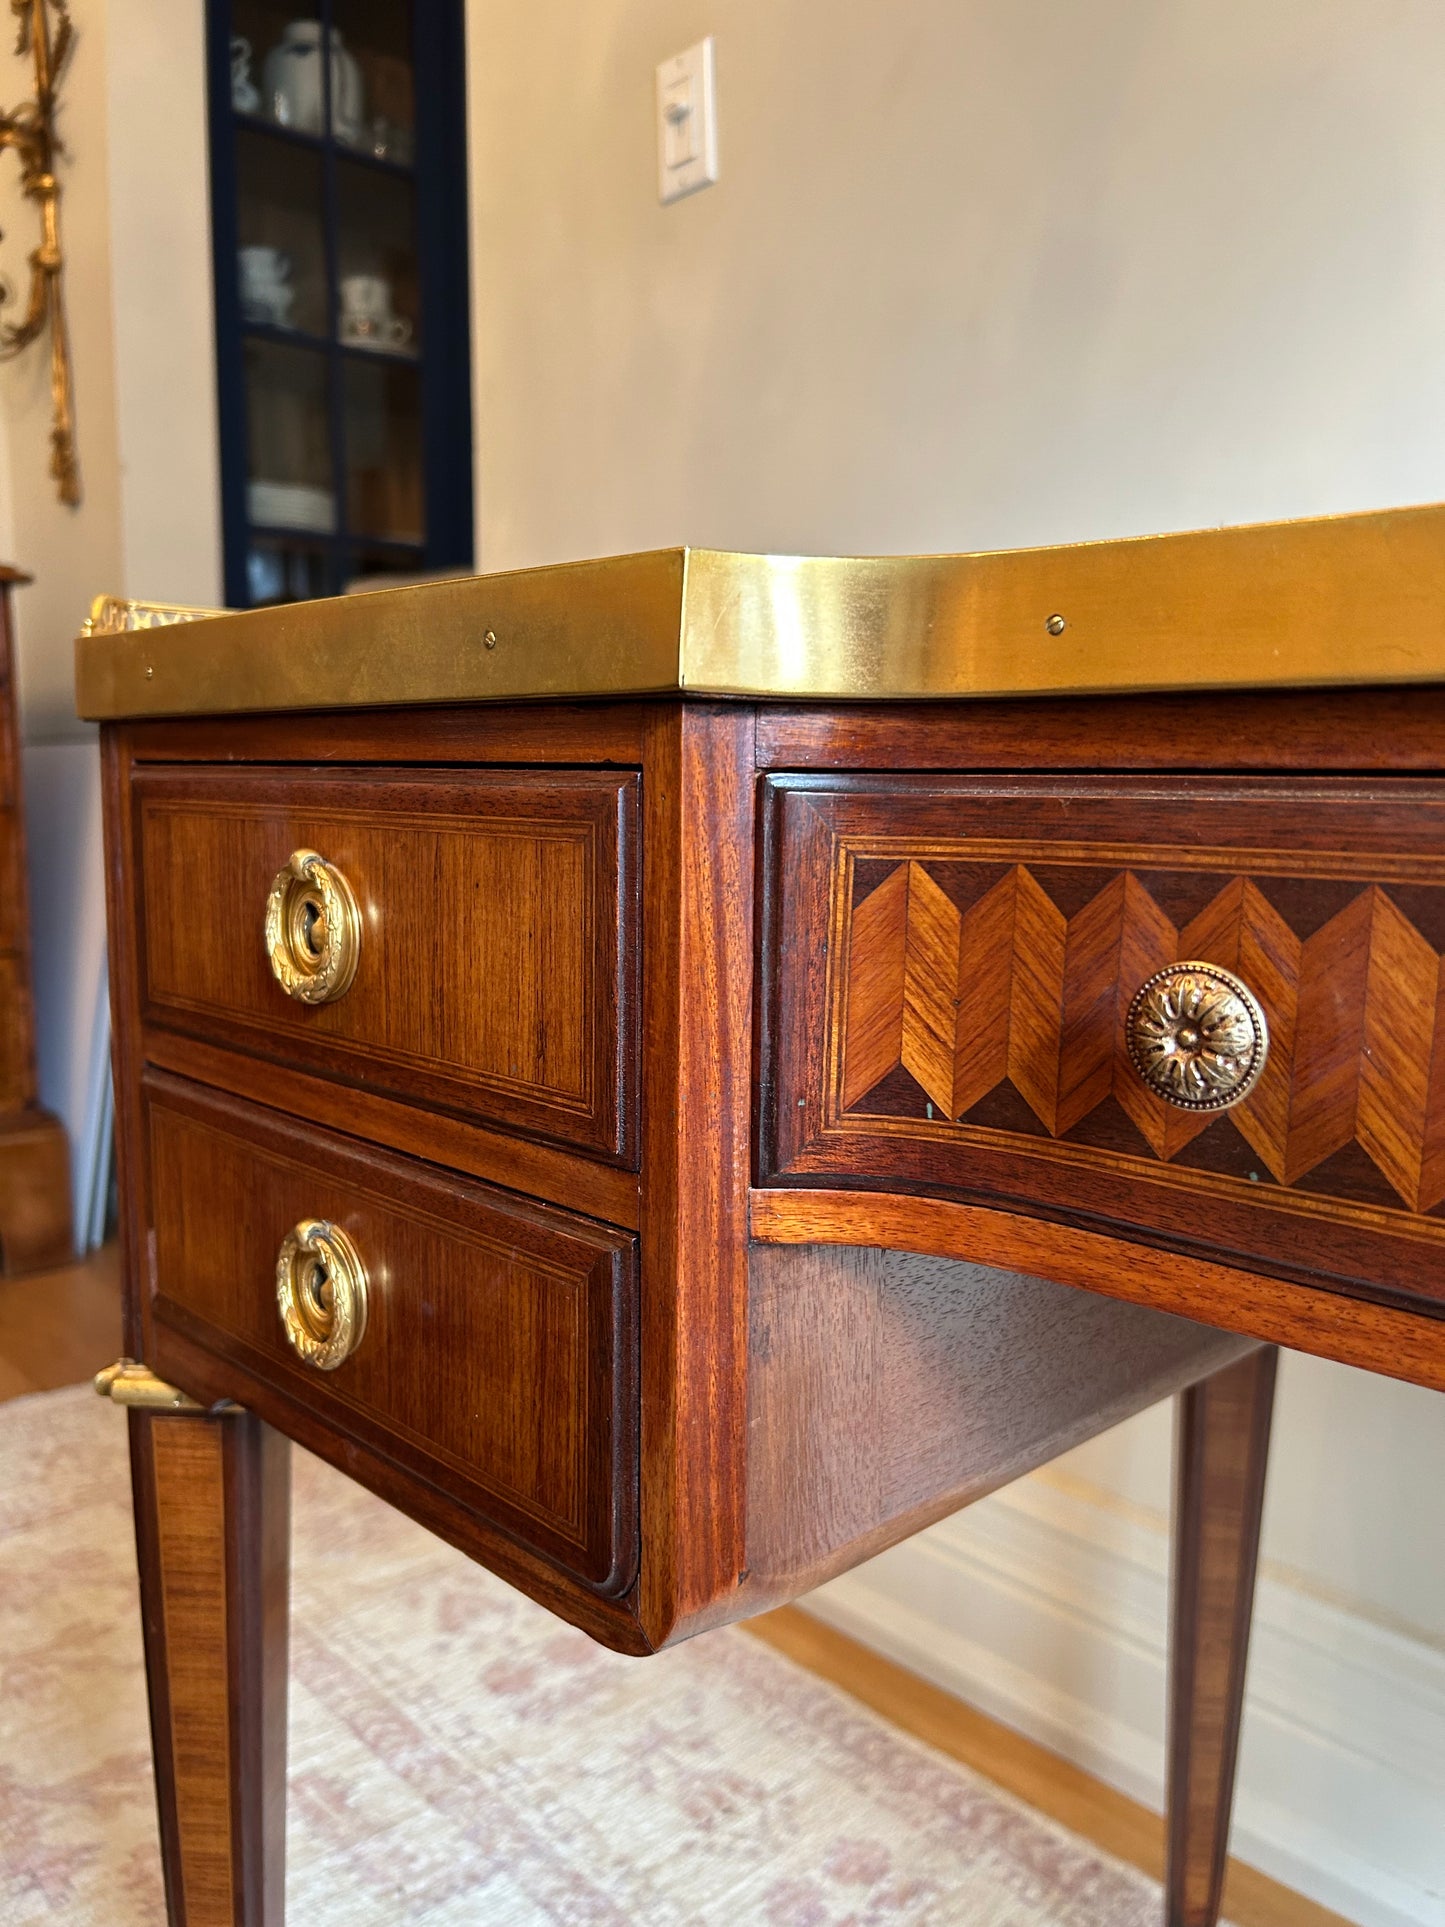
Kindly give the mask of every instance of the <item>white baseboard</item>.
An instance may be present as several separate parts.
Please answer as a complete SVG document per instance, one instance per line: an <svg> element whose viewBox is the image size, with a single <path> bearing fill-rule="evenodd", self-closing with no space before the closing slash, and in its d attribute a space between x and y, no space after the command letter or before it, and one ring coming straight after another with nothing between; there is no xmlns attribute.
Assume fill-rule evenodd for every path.
<svg viewBox="0 0 1445 1927"><path fill-rule="evenodd" d="M803 1603L816 1615L1158 1810L1163 1803L1168 1547L1164 1522L1090 1487L1046 1472L1013 1486L827 1585ZM1305 1589L1292 1574L1264 1567L1258 1584L1232 1848L1237 1857L1365 1927L1445 1927L1445 1653Z"/></svg>

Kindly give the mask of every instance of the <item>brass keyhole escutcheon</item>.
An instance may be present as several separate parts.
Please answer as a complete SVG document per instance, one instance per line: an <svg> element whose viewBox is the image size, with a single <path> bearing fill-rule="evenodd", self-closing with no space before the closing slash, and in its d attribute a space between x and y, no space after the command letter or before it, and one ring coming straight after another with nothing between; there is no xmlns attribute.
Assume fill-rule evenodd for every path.
<svg viewBox="0 0 1445 1927"><path fill-rule="evenodd" d="M1264 1011L1243 980L1223 967L1200 961L1177 962L1149 977L1135 993L1126 1016L1126 1041L1131 1064L1147 1087L1169 1105L1189 1111L1222 1111L1242 1102L1256 1086L1268 1059L1269 1033Z"/></svg>
<svg viewBox="0 0 1445 1927"><path fill-rule="evenodd" d="M309 1220L299 1222L283 1241L277 1258L276 1277L277 1304L288 1341L301 1360L322 1370L333 1370L356 1351L365 1332L368 1284L366 1270L354 1244L342 1227L327 1221Z"/></svg>
<svg viewBox="0 0 1445 1927"><path fill-rule="evenodd" d="M325 957L329 940L325 907L317 894L310 891L300 894L297 910L293 920L293 940L297 948L319 964Z"/></svg>
<svg viewBox="0 0 1445 1927"><path fill-rule="evenodd" d="M334 1292L329 1271L321 1258L307 1260L302 1273L298 1310L314 1336L322 1340L328 1336L334 1323Z"/></svg>
<svg viewBox="0 0 1445 1927"><path fill-rule="evenodd" d="M286 994L306 1004L321 1004L341 997L353 981L360 957L361 924L355 898L343 873L313 850L295 850L285 868L276 875L266 902L265 941L272 973Z"/></svg>

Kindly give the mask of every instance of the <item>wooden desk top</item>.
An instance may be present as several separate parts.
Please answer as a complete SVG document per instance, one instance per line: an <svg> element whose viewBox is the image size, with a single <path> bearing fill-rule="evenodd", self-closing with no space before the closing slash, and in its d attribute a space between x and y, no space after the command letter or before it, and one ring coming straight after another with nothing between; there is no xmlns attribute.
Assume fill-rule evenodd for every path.
<svg viewBox="0 0 1445 1927"><path fill-rule="evenodd" d="M197 613L102 599L77 645L77 706L83 717L105 719L659 694L797 700L876 701L1445 682L1445 506L1032 550L937 557L851 558L767 557L678 548L211 617L202 636L181 621Z"/></svg>

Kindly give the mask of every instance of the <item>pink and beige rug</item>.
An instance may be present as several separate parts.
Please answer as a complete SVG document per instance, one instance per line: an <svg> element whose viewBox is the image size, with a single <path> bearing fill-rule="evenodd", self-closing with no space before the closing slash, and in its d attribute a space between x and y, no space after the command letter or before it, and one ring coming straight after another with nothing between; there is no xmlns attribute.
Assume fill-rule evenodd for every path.
<svg viewBox="0 0 1445 1927"><path fill-rule="evenodd" d="M716 1632L645 1663L608 1655L316 1460L295 1455L288 1916L299 1927L893 1927L1158 1927L1158 1887L898 1731L741 1631ZM0 1919L9 1927L157 1927L164 1911L154 1828L122 1415L84 1388L0 1404Z"/></svg>

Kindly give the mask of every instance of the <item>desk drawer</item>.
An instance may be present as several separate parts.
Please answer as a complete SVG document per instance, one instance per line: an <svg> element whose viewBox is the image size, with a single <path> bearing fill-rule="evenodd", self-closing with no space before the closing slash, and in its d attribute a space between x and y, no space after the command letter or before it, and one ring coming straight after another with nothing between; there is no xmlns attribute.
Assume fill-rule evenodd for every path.
<svg viewBox="0 0 1445 1927"><path fill-rule="evenodd" d="M1420 780L957 777L776 779L769 812L774 912L769 937L763 1168L770 1181L906 1188L989 1200L1376 1297L1445 1304L1445 786ZM1219 965L1252 992L1269 1034L1262 1070L1230 1108L1182 1110L1148 1088L1130 1053L1130 1011L1140 987L1178 961ZM1167 976L1137 1015L1167 1031L1177 1067L1193 1034L1167 999L1182 981ZM1235 1070L1250 1055L1235 1031Z"/></svg>
<svg viewBox="0 0 1445 1927"><path fill-rule="evenodd" d="M636 776L604 771L225 770L140 770L135 778L141 1004L144 1020L520 1133L562 1142L614 1162L635 1166ZM351 894L356 944L341 913L328 937L324 903L306 879L290 876L277 924L267 931L268 894L296 851L315 851ZM274 973L268 949L280 948L283 971L299 949L344 964L326 981L291 969L292 995Z"/></svg>
<svg viewBox="0 0 1445 1927"><path fill-rule="evenodd" d="M601 1591L623 1590L635 1570L637 1530L636 1240L607 1228L290 1121L153 1072L145 1080L155 1319L305 1405L336 1437L342 1463L348 1436L386 1456ZM278 1303L278 1260L289 1233L306 1224L324 1226L286 1269L306 1342L345 1339L337 1321L349 1318L353 1349L337 1362L305 1363L289 1341ZM343 1274L317 1308L307 1250L344 1272L348 1256L365 1272L359 1288Z"/></svg>

